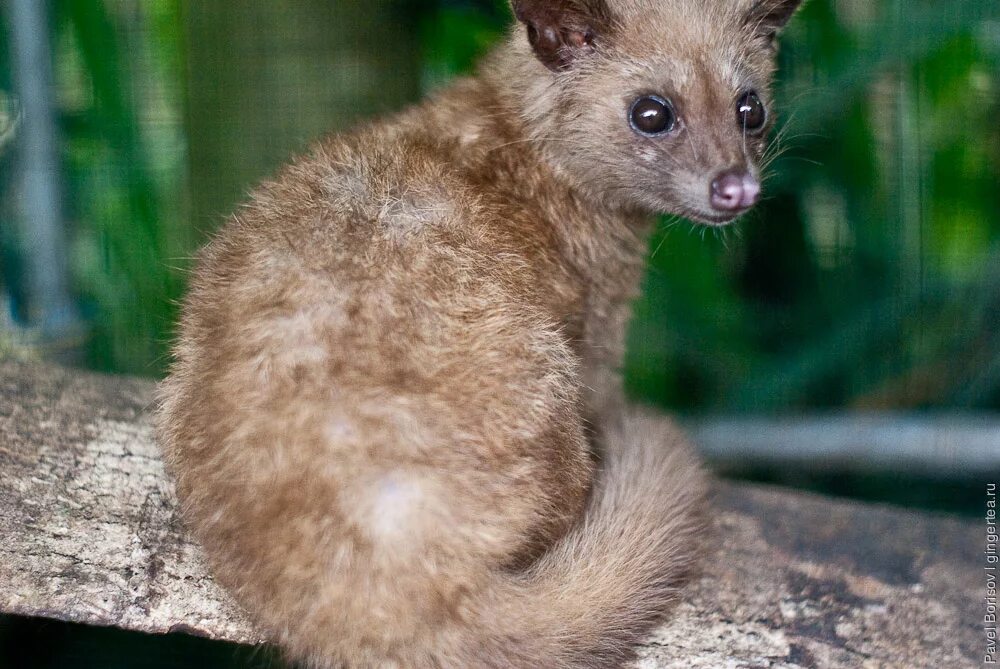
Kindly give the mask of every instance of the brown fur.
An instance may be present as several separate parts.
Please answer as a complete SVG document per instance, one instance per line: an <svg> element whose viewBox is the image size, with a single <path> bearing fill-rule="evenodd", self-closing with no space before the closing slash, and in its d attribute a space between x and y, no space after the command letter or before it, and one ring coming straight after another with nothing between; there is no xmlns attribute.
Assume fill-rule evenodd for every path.
<svg viewBox="0 0 1000 669"><path fill-rule="evenodd" d="M669 421L624 405L619 372L630 305L640 280L651 211L673 211L715 221L703 202L711 175L734 164L755 170L763 140L743 137L734 121L733 101L742 88L754 87L765 101L772 68L768 18L794 1L608 0L588 23L594 2L525 0L515 5L521 20L551 23L549 62L539 62L522 30L510 34L476 77L459 81L427 102L396 117L322 142L257 189L201 254L185 304L172 372L162 385L158 425L188 523L205 548L216 575L293 656L319 667L536 668L577 669L615 666L666 612L692 569L702 537L703 476L683 439ZM678 137L650 139L630 131L627 101L648 90L671 96L685 125Z"/></svg>

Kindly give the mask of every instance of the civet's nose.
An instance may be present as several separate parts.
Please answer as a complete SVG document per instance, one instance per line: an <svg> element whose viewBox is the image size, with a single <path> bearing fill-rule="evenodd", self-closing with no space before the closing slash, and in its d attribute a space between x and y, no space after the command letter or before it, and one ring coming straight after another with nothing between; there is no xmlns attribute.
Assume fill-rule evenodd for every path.
<svg viewBox="0 0 1000 669"><path fill-rule="evenodd" d="M745 210L755 204L760 193L760 184L753 176L744 170L732 169L720 173L712 182L710 188L710 203L715 210L723 212L733 212Z"/></svg>

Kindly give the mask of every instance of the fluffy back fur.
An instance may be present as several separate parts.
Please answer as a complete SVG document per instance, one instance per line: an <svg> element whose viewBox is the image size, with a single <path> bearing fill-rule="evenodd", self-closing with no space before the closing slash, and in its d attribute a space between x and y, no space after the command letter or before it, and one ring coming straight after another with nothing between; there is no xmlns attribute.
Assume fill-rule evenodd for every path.
<svg viewBox="0 0 1000 669"><path fill-rule="evenodd" d="M694 564L702 538L703 477L683 440L667 420L625 406L619 373L630 302L638 289L651 211L671 211L717 222L737 214L710 209L719 171L740 170L753 179L764 139L739 127L737 103L750 89L766 104L774 35L796 4L793 0L549 0L517 0L514 11L523 24L491 55L478 76L457 82L416 109L321 142L258 188L200 255L185 302L172 371L161 387L158 425L187 521L205 548L215 574L294 657L317 667L537 668L577 669L613 666L630 657L632 644L665 615ZM671 102L680 124L655 137L638 134L628 123L632 100L651 93Z"/></svg>

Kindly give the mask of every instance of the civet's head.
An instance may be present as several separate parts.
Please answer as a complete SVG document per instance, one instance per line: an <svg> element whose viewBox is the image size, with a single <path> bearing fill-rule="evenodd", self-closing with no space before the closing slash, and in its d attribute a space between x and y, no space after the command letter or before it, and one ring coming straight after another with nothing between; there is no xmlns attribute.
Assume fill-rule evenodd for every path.
<svg viewBox="0 0 1000 669"><path fill-rule="evenodd" d="M771 119L771 91L776 37L802 0L513 0L513 8L537 62L529 62L523 87L524 112L530 119L529 126L554 160L583 185L614 201L651 210L679 214L710 224L725 224L750 208L760 196L760 164Z"/></svg>

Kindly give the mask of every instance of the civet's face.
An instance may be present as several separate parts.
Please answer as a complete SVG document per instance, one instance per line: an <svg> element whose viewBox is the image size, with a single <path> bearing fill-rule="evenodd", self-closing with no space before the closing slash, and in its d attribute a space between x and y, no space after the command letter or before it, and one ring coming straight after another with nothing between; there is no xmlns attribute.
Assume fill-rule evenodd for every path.
<svg viewBox="0 0 1000 669"><path fill-rule="evenodd" d="M800 0L736 0L707 3L697 0L609 0L597 2L567 0L554 8L541 0L524 0L513 4L537 56L553 73L553 94L545 96L539 135L560 137L550 151L585 184L600 184L607 198L655 211L679 214L714 226L727 223L754 206L760 195L760 165L771 120L771 81L774 69L775 36L797 7Z"/></svg>

